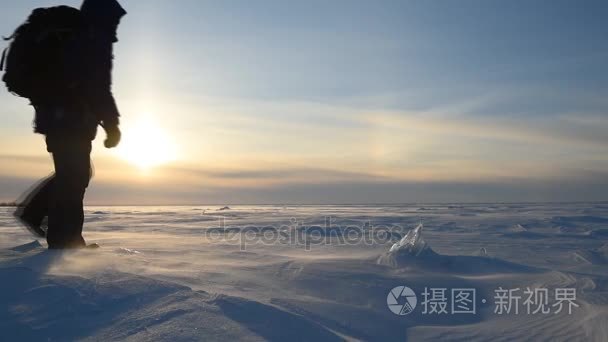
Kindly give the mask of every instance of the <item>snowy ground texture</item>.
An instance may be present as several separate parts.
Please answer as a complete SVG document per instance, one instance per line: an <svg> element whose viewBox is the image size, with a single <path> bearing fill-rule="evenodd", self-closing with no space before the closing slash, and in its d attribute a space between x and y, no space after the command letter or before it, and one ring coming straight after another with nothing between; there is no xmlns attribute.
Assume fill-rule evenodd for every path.
<svg viewBox="0 0 608 342"><path fill-rule="evenodd" d="M470 341L608 341L608 203L580 204L498 204L371 206L322 206L88 207L86 213L85 239L103 246L97 250L48 251L16 224L9 208L0 208L0 339L8 341L34 340L57 341L86 340L172 341L257 340L286 341L432 341L437 340ZM407 315L393 314L386 305L390 290L405 285L417 295L417 306ZM452 313L453 289L475 289L475 313ZM557 288L575 291L574 307L562 301L562 312L558 312ZM513 290L510 309L500 303L500 290ZM420 234L409 234L416 240L397 243L422 222L424 226ZM527 288L540 293L533 303L524 304ZM543 289L547 289L547 306L542 306ZM400 297L397 306L411 298Z"/></svg>

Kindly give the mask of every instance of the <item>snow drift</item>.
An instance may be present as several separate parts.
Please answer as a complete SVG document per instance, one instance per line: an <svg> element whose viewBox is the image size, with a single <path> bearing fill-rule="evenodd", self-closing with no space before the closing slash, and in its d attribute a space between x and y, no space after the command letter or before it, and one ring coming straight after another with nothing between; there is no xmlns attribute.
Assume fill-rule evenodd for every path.
<svg viewBox="0 0 608 342"><path fill-rule="evenodd" d="M219 207L95 207L86 211L85 239L103 246L96 250L70 251L48 251L17 226L9 211L0 211L0 328L5 340L178 341L273 341L296 340L333 341L344 340L423 341L448 340L457 341L520 340L605 341L608 337L608 277L604 262L608 244L604 217L608 217L608 207L582 204L556 205L523 204L444 205L408 206L231 206L230 210L218 211ZM329 214L336 229L354 224L415 227L406 234L396 229L395 239L383 244L340 244L341 234L326 233L329 243L310 246L266 243L234 244L220 237L236 233L223 227L244 228L240 234L261 235L291 224L292 219L322 228ZM571 315L494 315L494 290L498 288L575 288L578 307ZM422 293L425 288L476 288L478 298L476 315L423 315L421 311ZM387 293L397 286L408 286L418 295L419 307L407 316L394 315L386 306ZM519 224L542 239L523 234L507 235ZM577 233L585 231L594 232L593 238ZM211 230L220 240L208 238ZM426 226L416 226L423 219Z"/></svg>

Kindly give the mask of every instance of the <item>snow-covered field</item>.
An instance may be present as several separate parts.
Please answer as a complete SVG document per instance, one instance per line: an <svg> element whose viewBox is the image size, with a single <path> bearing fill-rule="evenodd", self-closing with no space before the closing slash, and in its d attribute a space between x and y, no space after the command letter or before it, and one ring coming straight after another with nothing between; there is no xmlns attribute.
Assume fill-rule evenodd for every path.
<svg viewBox="0 0 608 342"><path fill-rule="evenodd" d="M13 220L10 208L0 208L0 340L13 341L121 340L220 341L242 340L307 341L368 340L398 341L439 340L478 341L544 340L549 341L608 341L608 203L578 204L497 204L370 206L275 206L189 207L87 207L85 238L102 246L97 250L50 251L31 243L34 239ZM401 295L401 285L410 288L416 296L416 303ZM402 241L408 231L422 223L424 228ZM387 303L401 313L406 315L392 313Z"/></svg>

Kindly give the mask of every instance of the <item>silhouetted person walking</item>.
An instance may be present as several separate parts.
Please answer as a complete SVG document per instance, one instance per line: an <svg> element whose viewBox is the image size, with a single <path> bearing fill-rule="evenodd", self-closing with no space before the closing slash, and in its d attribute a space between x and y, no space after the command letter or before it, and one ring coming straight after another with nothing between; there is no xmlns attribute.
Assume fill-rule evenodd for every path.
<svg viewBox="0 0 608 342"><path fill-rule="evenodd" d="M98 125L102 125L106 132L105 146L110 149L120 142L119 113L111 91L112 49L120 19L127 13L116 0L84 0L80 10L63 6L35 10L24 25L20 26L12 37L13 41L6 57L6 72L3 78L11 92L29 99L35 110L35 132L45 135L47 148L53 158L55 173L40 183L27 197L15 214L29 229L39 236L46 236L49 248L53 249L86 247L82 232L84 219L83 199L92 174L90 160L91 144L96 135ZM49 217L46 232L43 225L45 217Z"/></svg>

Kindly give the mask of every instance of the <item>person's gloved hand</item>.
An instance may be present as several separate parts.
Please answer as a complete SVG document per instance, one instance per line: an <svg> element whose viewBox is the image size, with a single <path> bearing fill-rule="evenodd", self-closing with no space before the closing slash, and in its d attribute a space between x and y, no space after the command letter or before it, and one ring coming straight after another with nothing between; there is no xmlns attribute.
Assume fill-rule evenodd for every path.
<svg viewBox="0 0 608 342"><path fill-rule="evenodd" d="M119 144L121 137L121 132L118 126L119 125L107 125L107 124L103 126L103 127L106 133L106 138L104 142L104 146L107 148L111 148L115 147Z"/></svg>

